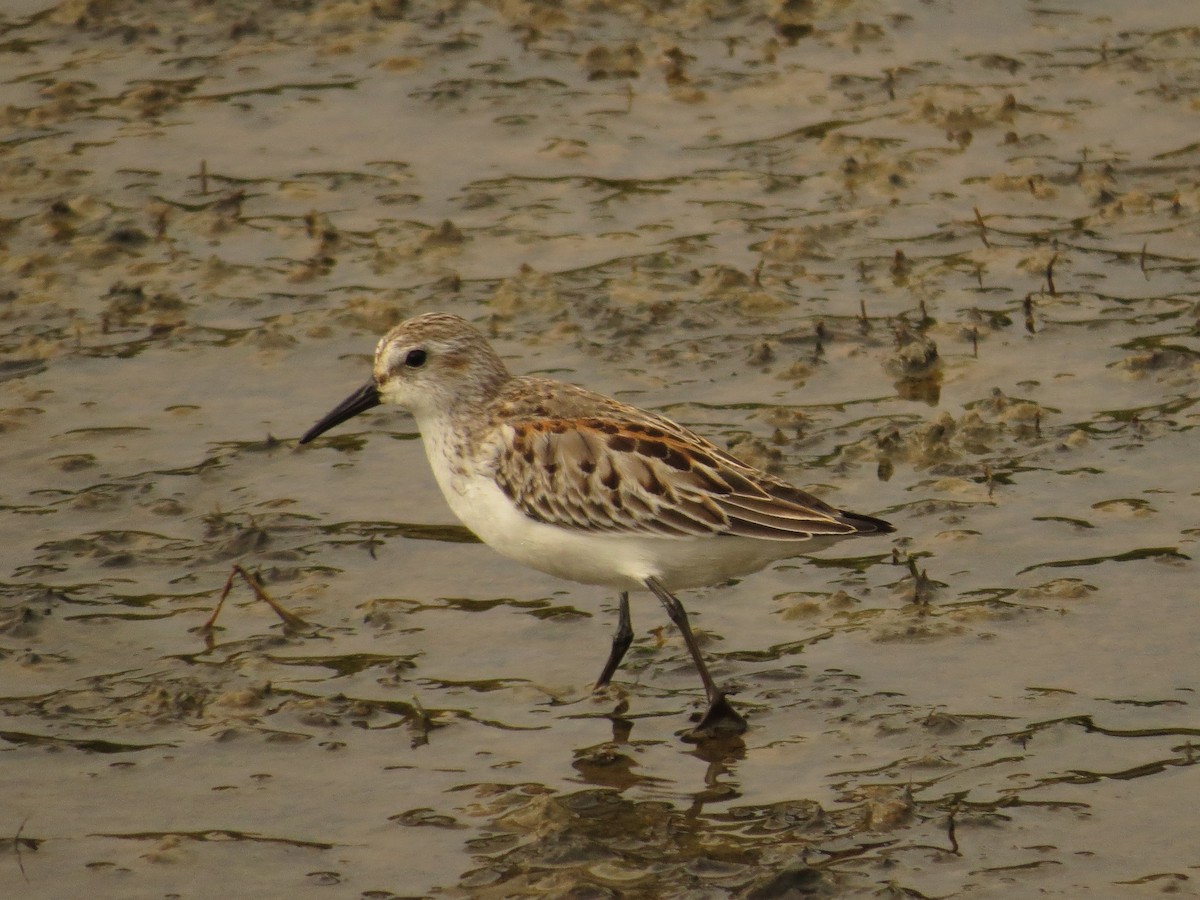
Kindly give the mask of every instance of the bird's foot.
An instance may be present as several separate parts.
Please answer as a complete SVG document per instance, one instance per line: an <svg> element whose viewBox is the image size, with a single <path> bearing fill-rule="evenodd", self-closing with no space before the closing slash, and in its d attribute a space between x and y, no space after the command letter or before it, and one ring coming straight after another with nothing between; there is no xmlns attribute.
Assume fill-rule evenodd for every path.
<svg viewBox="0 0 1200 900"><path fill-rule="evenodd" d="M592 687L590 694L591 701L599 703L606 702L628 702L629 693L627 689L624 685L609 683L597 684Z"/></svg>
<svg viewBox="0 0 1200 900"><path fill-rule="evenodd" d="M698 742L713 738L739 735L745 733L748 727L747 722L733 707L724 691L719 691L710 701L707 709L695 727L685 735L684 739L690 742Z"/></svg>

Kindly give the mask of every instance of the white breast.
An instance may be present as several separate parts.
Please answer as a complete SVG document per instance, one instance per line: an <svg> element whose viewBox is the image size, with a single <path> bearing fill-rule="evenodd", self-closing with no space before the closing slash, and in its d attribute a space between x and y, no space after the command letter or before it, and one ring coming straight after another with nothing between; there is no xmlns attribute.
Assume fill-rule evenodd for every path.
<svg viewBox="0 0 1200 900"><path fill-rule="evenodd" d="M518 510L489 474L463 461L462 448L449 446L451 431L423 424L422 434L430 465L448 504L460 521L493 549L510 558L538 570L567 580L628 590L645 590L645 579L655 575L671 590L719 583L730 578L756 571L774 560L818 549L834 540L828 538L791 542L765 541L726 536L690 537L668 537L615 535L564 528L536 521Z"/></svg>

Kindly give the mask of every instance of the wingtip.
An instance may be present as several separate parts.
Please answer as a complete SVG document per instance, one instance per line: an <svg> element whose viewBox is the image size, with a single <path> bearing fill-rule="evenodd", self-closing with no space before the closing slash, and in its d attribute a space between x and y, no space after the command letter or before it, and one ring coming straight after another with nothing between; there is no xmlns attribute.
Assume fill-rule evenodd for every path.
<svg viewBox="0 0 1200 900"><path fill-rule="evenodd" d="M854 526L856 534L866 535L873 534L886 534L896 532L896 527L888 521L863 514L845 511L841 511L840 516L842 520Z"/></svg>

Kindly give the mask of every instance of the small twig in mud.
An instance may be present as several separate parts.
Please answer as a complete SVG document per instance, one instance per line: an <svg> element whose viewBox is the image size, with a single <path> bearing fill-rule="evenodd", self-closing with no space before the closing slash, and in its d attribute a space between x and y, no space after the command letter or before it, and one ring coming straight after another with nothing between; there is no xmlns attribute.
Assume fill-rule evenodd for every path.
<svg viewBox="0 0 1200 900"><path fill-rule="evenodd" d="M991 245L987 236L987 226L977 206L974 208L975 221L979 229L979 236L984 246L990 248Z"/></svg>
<svg viewBox="0 0 1200 900"><path fill-rule="evenodd" d="M12 839L13 848L17 859L19 870L26 883L29 883L29 879L23 865L22 848L26 847L33 850L37 850L41 842L34 839L21 837L28 820L28 815L21 823Z"/></svg>
<svg viewBox="0 0 1200 900"><path fill-rule="evenodd" d="M441 727L425 709L418 698L414 696L413 701L414 718L410 722L412 737L411 747L415 749L428 744L431 732L437 727Z"/></svg>
<svg viewBox="0 0 1200 900"><path fill-rule="evenodd" d="M930 581L925 570L918 570L915 558L909 555L907 562L913 582L913 603L917 605L928 605L930 598Z"/></svg>
<svg viewBox="0 0 1200 900"><path fill-rule="evenodd" d="M957 856L961 856L960 849L956 833L956 815L958 811L958 802L956 800L949 810L947 820L947 835L950 846L950 852Z"/></svg>
<svg viewBox="0 0 1200 900"><path fill-rule="evenodd" d="M258 582L256 578L249 573L239 564L235 564L230 572L213 613L200 629L200 633L207 635L214 629L216 621L231 590L235 576L240 575L258 599L268 604L283 622L286 628L294 630L311 630L314 626L285 608L272 598Z"/></svg>

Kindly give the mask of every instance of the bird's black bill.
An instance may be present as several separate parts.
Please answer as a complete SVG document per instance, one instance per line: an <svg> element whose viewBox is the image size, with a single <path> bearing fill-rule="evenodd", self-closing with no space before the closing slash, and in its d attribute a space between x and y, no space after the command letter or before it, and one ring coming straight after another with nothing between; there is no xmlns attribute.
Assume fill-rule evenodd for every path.
<svg viewBox="0 0 1200 900"><path fill-rule="evenodd" d="M361 413L380 405L382 401L375 382L369 382L344 400L304 434L299 440L299 444L305 444L339 424Z"/></svg>

